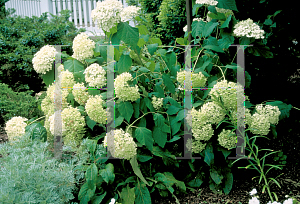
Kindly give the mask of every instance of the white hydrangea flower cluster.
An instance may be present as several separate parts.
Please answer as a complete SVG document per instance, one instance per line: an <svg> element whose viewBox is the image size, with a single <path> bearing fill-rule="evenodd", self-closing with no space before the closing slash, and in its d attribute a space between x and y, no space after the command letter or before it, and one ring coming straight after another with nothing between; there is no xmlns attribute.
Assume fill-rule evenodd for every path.
<svg viewBox="0 0 300 204"><path fill-rule="evenodd" d="M51 101L54 104L55 101L54 100L55 95L59 94L55 92L55 85L53 82L47 89L47 96ZM68 90L64 89L62 90L61 90L62 106L62 107L66 107L68 106L67 97L69 93Z"/></svg>
<svg viewBox="0 0 300 204"><path fill-rule="evenodd" d="M120 15L121 17L121 21L124 22L132 20L138 15L138 11L142 8L134 6L133 6L129 6L125 8L121 11Z"/></svg>
<svg viewBox="0 0 300 204"><path fill-rule="evenodd" d="M192 83L192 87L195 88L204 87L206 83L207 79L202 73L202 72L197 73L191 72L191 80L187 81L186 80L186 85L188 85ZM183 87L184 85L186 71L184 69L183 71L177 72L177 80ZM181 86L180 89L182 89Z"/></svg>
<svg viewBox="0 0 300 204"><path fill-rule="evenodd" d="M51 115L48 119L50 124L50 131L53 136L54 134L54 127L55 123L54 125L55 121L54 122L55 118L55 114ZM62 122L62 134L64 135L66 131L65 126L64 122L63 124Z"/></svg>
<svg viewBox="0 0 300 204"><path fill-rule="evenodd" d="M96 87L101 88L106 85L106 80L107 80L105 76L106 72L99 64L95 63L94 63L92 64L86 68L84 72L85 76L85 81L90 84L88 85L91 87Z"/></svg>
<svg viewBox="0 0 300 204"><path fill-rule="evenodd" d="M59 79L61 83L61 87L63 88L67 88L66 91L67 89L69 93L72 92L72 87L74 86L75 82L74 76L73 73L68 70L61 72L60 76L59 74Z"/></svg>
<svg viewBox="0 0 300 204"><path fill-rule="evenodd" d="M233 110L236 110L237 106L237 87L236 83L232 82L227 82L227 80L223 80L214 85L213 89L209 92L209 96L215 95L218 99L219 95L217 92L217 90L220 94L222 96L225 108ZM212 97L211 98L212 100L216 100ZM240 90L239 88L238 91Z"/></svg>
<svg viewBox="0 0 300 204"><path fill-rule="evenodd" d="M279 120L279 117L281 113L278 107L279 106L273 106L269 105L263 106L263 104L259 104L257 105L256 106L256 110L258 114L264 115L269 118L268 119L270 123L270 124L277 125Z"/></svg>
<svg viewBox="0 0 300 204"><path fill-rule="evenodd" d="M130 87L127 82L133 80L132 76L129 72L125 72L120 75L119 74L115 80L114 84L116 97L117 97L122 101L127 101L131 100L132 102L137 100L140 96L139 92L138 87L136 84L135 87Z"/></svg>
<svg viewBox="0 0 300 204"><path fill-rule="evenodd" d="M241 21L237 23L234 27L234 31L233 32L235 36L242 37L242 36L249 37L249 38L252 37L256 39L264 39L264 30L260 29L260 27L256 24L254 23L252 19L248 18L247 20Z"/></svg>
<svg viewBox="0 0 300 204"><path fill-rule="evenodd" d="M216 5L219 3L217 1L211 0L196 0L196 4L213 5L211 6Z"/></svg>
<svg viewBox="0 0 300 204"><path fill-rule="evenodd" d="M115 24L120 22L121 21L121 17L120 14L123 9L123 6L121 2L117 0L106 0L101 2L99 1L97 2L97 6L93 11L92 9L91 16L93 21L96 22L97 19L97 24L100 30L101 27L103 31L109 32L111 28L115 26Z"/></svg>
<svg viewBox="0 0 300 204"><path fill-rule="evenodd" d="M194 136L196 140L201 140L208 141L212 136L214 132L214 131L211 124L207 124L203 126L199 126L198 124L198 128L193 128L192 130L193 136Z"/></svg>
<svg viewBox="0 0 300 204"><path fill-rule="evenodd" d="M81 105L85 105L88 99L91 97L86 90L86 86L85 88L84 83L76 83L73 87L72 93L74 97L75 100Z"/></svg>
<svg viewBox="0 0 300 204"><path fill-rule="evenodd" d="M252 120L252 116L249 109L247 108L245 108L245 114L243 114L243 111L241 108L242 111L239 111L239 115L237 115L237 110L233 110L231 116L232 114L232 118L231 122L237 126L237 122L238 116L242 116L243 117L239 117L243 122L244 120L244 115L245 117L245 124L247 124L249 126L251 124Z"/></svg>
<svg viewBox="0 0 300 204"><path fill-rule="evenodd" d="M262 135L266 135L268 134L270 130L270 126L269 117L265 115L257 114L259 113L254 113L252 116L252 120L250 126L251 129L249 130L254 134Z"/></svg>
<svg viewBox="0 0 300 204"><path fill-rule="evenodd" d="M194 18L193 21L201 21L206 22L203 18ZM187 32L187 24L183 29L184 32Z"/></svg>
<svg viewBox="0 0 300 204"><path fill-rule="evenodd" d="M15 141L19 138L25 134L25 127L28 125L24 122L26 121L29 120L23 117L17 116L12 118L8 121L6 123L5 130L7 134L9 141Z"/></svg>
<svg viewBox="0 0 300 204"><path fill-rule="evenodd" d="M192 152L195 153L200 153L205 149L206 145L206 143L202 143L201 141L192 139L188 139L186 145L187 149Z"/></svg>
<svg viewBox="0 0 300 204"><path fill-rule="evenodd" d="M227 130L223 129L221 133L218 136L218 140L220 145L224 147L224 148L231 149L236 147L236 133L230 131L232 130ZM231 134L229 133L231 132Z"/></svg>
<svg viewBox="0 0 300 204"><path fill-rule="evenodd" d="M44 113L46 115L53 115L54 113L54 104L51 99L47 96L42 100L41 105L41 109Z"/></svg>
<svg viewBox="0 0 300 204"><path fill-rule="evenodd" d="M228 17L230 15L234 15L233 11L229 9L225 9L216 7L217 12L219 13L228 14L224 16ZM207 15L207 23L208 22L212 21L211 20L211 19L208 15L209 14L212 12L208 11Z"/></svg>
<svg viewBox="0 0 300 204"><path fill-rule="evenodd" d="M133 139L133 137L128 133L124 133L126 132L121 129L117 129L119 130L112 130L111 132L107 133L104 139L104 143L103 141L105 147L108 146L108 147L108 149L111 153L113 157L123 159L123 158L129 160L134 157L137 153L137 146ZM107 138L109 139L114 146L109 146L108 145Z"/></svg>
<svg viewBox="0 0 300 204"><path fill-rule="evenodd" d="M85 133L85 129L84 128L86 124L85 121L84 116L82 116L78 109L71 106L68 106L70 107L64 109L61 113L61 117L64 124L65 129L64 140L64 144L71 146L75 145L74 144L78 145L80 144Z"/></svg>
<svg viewBox="0 0 300 204"><path fill-rule="evenodd" d="M222 107L220 107L217 103L213 101L214 102L209 102L204 104L201 108L200 111L203 115L204 116L204 120L208 122L208 123L217 124L225 118L226 114Z"/></svg>
<svg viewBox="0 0 300 204"><path fill-rule="evenodd" d="M72 56L72 57L83 63L85 59L89 59L90 58L94 55L95 43L94 41L89 39L89 36L85 33L80 33L74 38L73 43L73 47L72 45L73 51L74 52Z"/></svg>
<svg viewBox="0 0 300 204"><path fill-rule="evenodd" d="M52 70L52 64L55 60L55 56L57 53L56 49L53 46L49 45L45 45L36 53L35 54L33 60L32 58L33 67L36 72L40 74L45 74L49 71Z"/></svg>
<svg viewBox="0 0 300 204"><path fill-rule="evenodd" d="M105 110L104 110L102 106L104 102L101 95L95 95L97 96L92 96L91 98L87 100L85 107L85 109L89 117L93 120L101 124L106 124L107 114L106 115L107 111ZM110 118L110 114L108 111L108 118Z"/></svg>
<svg viewBox="0 0 300 204"><path fill-rule="evenodd" d="M163 98L156 98L156 96L153 96L152 101L153 106L156 110L160 109L163 104Z"/></svg>

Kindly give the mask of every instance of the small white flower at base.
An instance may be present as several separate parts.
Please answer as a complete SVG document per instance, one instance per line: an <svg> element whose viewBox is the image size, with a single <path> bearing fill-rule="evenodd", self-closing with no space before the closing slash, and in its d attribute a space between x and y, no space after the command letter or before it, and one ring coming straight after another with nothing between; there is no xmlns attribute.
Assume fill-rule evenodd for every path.
<svg viewBox="0 0 300 204"><path fill-rule="evenodd" d="M259 204L260 203L258 199L255 197L253 197L250 201L249 199L249 204Z"/></svg>
<svg viewBox="0 0 300 204"><path fill-rule="evenodd" d="M212 5L217 5L218 3L218 1L210 0L196 0L196 4Z"/></svg>
<svg viewBox="0 0 300 204"><path fill-rule="evenodd" d="M263 33L264 35L264 31L260 29L260 27L256 24L249 18L248 19L240 22L235 25L234 28L235 28L233 32L235 36L240 37L244 36L245 37L252 37L256 39L262 39L264 38Z"/></svg>
<svg viewBox="0 0 300 204"><path fill-rule="evenodd" d="M257 190L255 189L253 189L250 193L251 196L257 193Z"/></svg>
<svg viewBox="0 0 300 204"><path fill-rule="evenodd" d="M115 204L115 200L116 199L112 198L110 203L108 204Z"/></svg>
<svg viewBox="0 0 300 204"><path fill-rule="evenodd" d="M52 70L52 63L54 62L56 53L57 53L56 49L53 46L49 45L44 45L36 54L35 52L34 57L32 60L33 67L36 72L40 74L45 74L49 71Z"/></svg>
<svg viewBox="0 0 300 204"><path fill-rule="evenodd" d="M25 127L28 125L24 122L26 121L29 120L23 117L17 116L12 118L8 121L6 123L5 131L6 131L9 141L15 141L23 135L25 134Z"/></svg>

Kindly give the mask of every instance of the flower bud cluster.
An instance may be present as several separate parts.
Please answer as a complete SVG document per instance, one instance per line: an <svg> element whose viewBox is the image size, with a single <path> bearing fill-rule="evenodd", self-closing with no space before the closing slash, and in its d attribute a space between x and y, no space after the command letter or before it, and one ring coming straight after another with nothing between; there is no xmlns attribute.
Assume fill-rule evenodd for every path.
<svg viewBox="0 0 300 204"><path fill-rule="evenodd" d="M231 132L231 130L227 130L223 129L221 133L218 136L218 140L220 145L224 147L224 148L231 149L236 147L236 134L235 132Z"/></svg>
<svg viewBox="0 0 300 204"><path fill-rule="evenodd" d="M140 96L139 92L138 87L136 84L135 87L130 87L128 83L128 81L132 81L133 80L132 76L129 72L125 72L120 75L119 74L115 80L114 84L116 97L117 97L122 101L127 101L131 100L132 102L137 100Z"/></svg>
<svg viewBox="0 0 300 204"><path fill-rule="evenodd" d="M72 47L74 52L72 56L72 57L76 59L82 63L84 63L84 60L87 59L91 58L94 55L95 43L94 41L89 39L88 35L85 33L80 33L74 38Z"/></svg>
<svg viewBox="0 0 300 204"><path fill-rule="evenodd" d="M106 80L107 80L105 76L106 72L99 64L95 63L94 63L92 64L86 68L84 72L85 76L85 81L90 84L88 85L91 87L96 87L101 88L106 85Z"/></svg>
<svg viewBox="0 0 300 204"><path fill-rule="evenodd" d="M49 71L52 70L52 63L54 62L56 53L57 53L56 49L53 46L49 45L44 45L38 52L34 54L34 58L32 59L33 67L36 72L40 74L45 74Z"/></svg>
<svg viewBox="0 0 300 204"><path fill-rule="evenodd" d="M88 99L91 97L86 90L86 86L85 88L84 83L76 83L73 87L72 93L74 97L75 101L76 101L81 105L85 105Z"/></svg>
<svg viewBox="0 0 300 204"><path fill-rule="evenodd" d="M7 134L9 141L15 141L23 135L25 134L25 127L28 125L24 122L26 121L29 120L23 117L17 116L12 118L8 121L6 123L5 130Z"/></svg>
<svg viewBox="0 0 300 204"><path fill-rule="evenodd" d="M162 107L163 103L163 98L156 98L156 96L153 96L152 101L153 107L157 110L158 110Z"/></svg>
<svg viewBox="0 0 300 204"><path fill-rule="evenodd" d="M235 36L242 37L248 37L248 38L252 37L256 39L263 39L264 37L264 30L260 29L260 27L256 24L254 23L252 19L248 18L247 20L241 21L234 26L234 30L233 32Z"/></svg>
<svg viewBox="0 0 300 204"><path fill-rule="evenodd" d="M124 133L126 132L121 129L117 129L119 130L112 130L111 132L107 133L104 139L104 146L107 146L109 151L111 152L112 156L117 158L130 160L132 158L137 154L137 146L133 139L133 137L128 133ZM106 140L110 140L109 142ZM113 144L112 146L110 145Z"/></svg>

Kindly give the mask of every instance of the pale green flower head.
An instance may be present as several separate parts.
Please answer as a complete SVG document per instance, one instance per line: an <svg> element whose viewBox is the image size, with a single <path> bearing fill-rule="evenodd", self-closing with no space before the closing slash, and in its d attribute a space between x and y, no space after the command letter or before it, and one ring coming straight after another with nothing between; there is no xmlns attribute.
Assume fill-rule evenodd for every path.
<svg viewBox="0 0 300 204"><path fill-rule="evenodd" d="M72 91L72 87L74 86L75 82L74 76L73 73L68 70L64 71L62 71L59 77L61 83L61 87L66 89L70 94ZM63 66L62 64L61 66Z"/></svg>
<svg viewBox="0 0 300 204"><path fill-rule="evenodd" d="M218 3L218 1L212 0L196 0L196 4L203 4L207 6L211 6L209 5L216 6Z"/></svg>
<svg viewBox="0 0 300 204"><path fill-rule="evenodd" d="M192 126L192 130L193 136L194 136L196 140L202 140L207 141L213 136L214 132L214 131L211 124L206 124L206 125L198 127Z"/></svg>
<svg viewBox="0 0 300 204"><path fill-rule="evenodd" d="M6 122L5 130L7 134L9 141L16 141L22 136L25 134L25 127L28 125L24 122L26 121L29 120L23 117L17 116L10 119L10 120Z"/></svg>
<svg viewBox="0 0 300 204"><path fill-rule="evenodd" d="M107 133L105 137L103 142L105 147L106 145L108 149L111 152L112 156L117 158L124 159L122 158L129 160L134 157L137 153L137 146L135 142L133 141L133 137L128 133L127 133L121 129L117 129L119 130L112 130L111 132ZM108 138L114 146L110 146L107 141Z"/></svg>
<svg viewBox="0 0 300 204"><path fill-rule="evenodd" d="M240 37L251 37L257 39L263 39L264 37L264 30L260 29L260 27L256 24L254 23L252 19L248 18L247 20L241 21L237 23L234 27L234 31L233 32L235 36Z"/></svg>
<svg viewBox="0 0 300 204"><path fill-rule="evenodd" d="M83 60L93 57L94 53L95 45L96 45L94 41L90 39L86 33L82 32L75 37L73 41L73 46L72 46L74 54L71 56L82 63L86 62Z"/></svg>
<svg viewBox="0 0 300 204"><path fill-rule="evenodd" d="M177 72L177 80L183 87L185 82L186 84L186 87L192 84L192 87L195 88L204 87L206 83L207 79L201 72L197 73L191 72L191 80L187 80L185 81L185 76L186 72L184 69L183 71Z"/></svg>
<svg viewBox="0 0 300 204"><path fill-rule="evenodd" d="M223 129L221 133L218 136L218 140L220 145L224 147L224 148L231 149L236 147L236 133L233 131L232 133L231 130L227 130Z"/></svg>
<svg viewBox="0 0 300 204"><path fill-rule="evenodd" d="M192 152L195 153L201 153L205 148L207 143L203 143L199 140L192 139L188 139L186 145L187 149Z"/></svg>
<svg viewBox="0 0 300 204"><path fill-rule="evenodd" d="M130 21L130 20L134 20L135 17L138 16L138 11L142 8L134 6L133 6L129 6L125 8L121 11L120 15L122 23L123 22Z"/></svg>
<svg viewBox="0 0 300 204"><path fill-rule="evenodd" d="M92 64L86 68L84 72L85 76L85 81L90 84L88 86L101 88L106 85L106 82L107 80L105 76L106 72L99 64L95 63Z"/></svg>
<svg viewBox="0 0 300 204"><path fill-rule="evenodd" d="M268 117L270 124L277 125L279 120L279 117L281 113L278 107L279 106L273 106L269 105L263 106L263 104L260 104L256 105L256 110L258 114L265 115L267 117Z"/></svg>
<svg viewBox="0 0 300 204"><path fill-rule="evenodd" d="M223 120L225 118L226 114L224 110L215 102L214 101L212 102L208 102L204 104L201 108L200 112L203 114L205 119L204 120L208 122L213 124L217 124Z"/></svg>
<svg viewBox="0 0 300 204"><path fill-rule="evenodd" d="M40 74L45 74L49 71L52 70L52 65L55 59L55 56L57 52L55 48L53 46L49 45L44 45L35 55L34 53L34 58L32 59L33 67L36 72Z"/></svg>
<svg viewBox="0 0 300 204"><path fill-rule="evenodd" d="M107 116L107 111L103 109L103 106L102 106L104 102L101 95L97 95L87 100L87 102L85 106L85 109L89 117L93 120L101 124L106 124ZM110 117L110 113L108 111L108 113Z"/></svg>
<svg viewBox="0 0 300 204"><path fill-rule="evenodd" d="M53 114L53 115L48 118L48 119L50 123L50 131L53 136L54 134L54 130L55 126L54 122L55 124L55 114ZM64 134L66 130L65 127L65 125L62 121L62 134Z"/></svg>
<svg viewBox="0 0 300 204"><path fill-rule="evenodd" d="M53 82L47 89L47 96L51 101L53 104L54 107L54 102L55 102L54 98L55 96L58 97L59 92L56 92L55 88L55 84ZM67 97L69 93L68 90L64 89L62 89L60 94L62 101L62 108L66 108L69 105L67 101Z"/></svg>
<svg viewBox="0 0 300 204"><path fill-rule="evenodd" d="M242 108L239 112L239 115L237 115L237 111L236 110L232 111L232 118L231 122L237 126L237 120L238 118L243 121L245 121L245 125L246 124L249 126L250 125L252 120L252 116L249 109L247 108L241 107L244 108L245 113L244 115L243 110Z"/></svg>
<svg viewBox="0 0 300 204"><path fill-rule="evenodd" d="M216 7L216 9L218 13L222 13L225 14L226 19L229 15L231 15L233 16L234 15L233 11L229 9L225 9ZM208 15L209 14L212 12L208 11L207 15L207 23L208 22L212 21L211 20L211 19Z"/></svg>
<svg viewBox="0 0 300 204"><path fill-rule="evenodd" d="M156 98L156 96L153 96L152 101L153 107L157 110L161 108L163 104L163 98Z"/></svg>
<svg viewBox="0 0 300 204"><path fill-rule="evenodd" d="M50 98L51 97L46 96L42 101L41 104L41 109L44 113L46 115L53 115L54 113L54 104Z"/></svg>
<svg viewBox="0 0 300 204"><path fill-rule="evenodd" d="M128 83L128 81L132 81L133 80L132 76L129 72L125 72L120 75L118 75L114 82L115 90L116 97L120 99L122 101L136 101L140 96L138 88L138 87L136 84L134 87L130 87Z"/></svg>
<svg viewBox="0 0 300 204"><path fill-rule="evenodd" d="M257 130L249 130L254 134L263 135L267 135L269 133L270 129L270 125L269 118L267 116L258 114L259 113L256 113L252 115L252 121L250 125L250 128L255 129Z"/></svg>
<svg viewBox="0 0 300 204"><path fill-rule="evenodd" d="M72 93L74 97L74 98L79 104L84 106L89 98L91 97L86 90L86 86L85 88L84 83L76 83L73 87Z"/></svg>

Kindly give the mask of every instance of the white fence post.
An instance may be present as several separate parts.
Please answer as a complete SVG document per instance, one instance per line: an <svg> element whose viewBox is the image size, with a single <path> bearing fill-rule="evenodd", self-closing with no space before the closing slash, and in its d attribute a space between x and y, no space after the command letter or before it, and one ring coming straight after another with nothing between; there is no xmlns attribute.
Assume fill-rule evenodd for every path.
<svg viewBox="0 0 300 204"><path fill-rule="evenodd" d="M52 7L51 0L41 0L40 2L41 14L46 12L53 13L53 9ZM48 19L50 20L52 18L50 14L48 14Z"/></svg>

